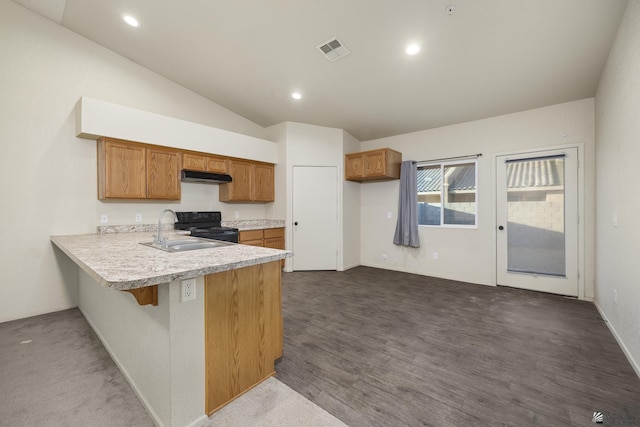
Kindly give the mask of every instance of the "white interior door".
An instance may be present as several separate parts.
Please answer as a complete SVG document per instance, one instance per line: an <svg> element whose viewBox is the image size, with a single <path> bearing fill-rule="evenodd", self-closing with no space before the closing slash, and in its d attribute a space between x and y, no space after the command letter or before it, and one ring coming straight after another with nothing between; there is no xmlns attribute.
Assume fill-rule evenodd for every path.
<svg viewBox="0 0 640 427"><path fill-rule="evenodd" d="M577 148L560 149L505 156L498 156L496 165L497 201L496 247L497 251L497 284L578 297L578 169Z"/></svg>
<svg viewBox="0 0 640 427"><path fill-rule="evenodd" d="M293 195L292 199L293 209L293 270L337 270L338 233L337 200L337 167L323 167L293 166Z"/></svg>

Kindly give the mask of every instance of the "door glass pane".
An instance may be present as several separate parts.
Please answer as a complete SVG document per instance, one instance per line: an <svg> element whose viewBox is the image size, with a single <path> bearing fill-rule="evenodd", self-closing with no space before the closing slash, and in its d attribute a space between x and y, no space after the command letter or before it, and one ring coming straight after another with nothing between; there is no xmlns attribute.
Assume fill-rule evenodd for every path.
<svg viewBox="0 0 640 427"><path fill-rule="evenodd" d="M507 162L507 267L509 271L544 275L565 276L565 217L564 156L558 156Z"/></svg>

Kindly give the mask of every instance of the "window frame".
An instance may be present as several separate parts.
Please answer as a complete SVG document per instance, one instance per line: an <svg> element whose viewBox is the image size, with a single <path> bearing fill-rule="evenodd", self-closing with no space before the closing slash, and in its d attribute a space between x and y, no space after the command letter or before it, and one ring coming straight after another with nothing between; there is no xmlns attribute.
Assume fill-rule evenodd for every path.
<svg viewBox="0 0 640 427"><path fill-rule="evenodd" d="M479 188L478 183L478 161L477 156L473 158L460 159L444 161L431 161L419 162L415 165L418 168L438 166L440 167L441 184L440 189L440 224L418 224L419 227L440 228L478 229L479 220L478 209ZM448 166L470 164L474 163L475 196L475 201L474 224L444 224L444 218L445 207L444 204L444 169Z"/></svg>

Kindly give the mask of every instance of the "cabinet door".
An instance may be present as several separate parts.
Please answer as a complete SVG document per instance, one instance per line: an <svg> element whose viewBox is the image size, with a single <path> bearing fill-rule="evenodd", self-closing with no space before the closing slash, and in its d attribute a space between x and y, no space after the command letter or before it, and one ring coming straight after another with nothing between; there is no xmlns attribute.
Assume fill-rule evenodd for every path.
<svg viewBox="0 0 640 427"><path fill-rule="evenodd" d="M99 200L112 198L129 199L146 199L146 154L144 146L129 143L122 141L100 138L98 142L98 196Z"/></svg>
<svg viewBox="0 0 640 427"><path fill-rule="evenodd" d="M373 152L367 153L364 156L364 177L385 176L385 163L386 165L385 151L381 150Z"/></svg>
<svg viewBox="0 0 640 427"><path fill-rule="evenodd" d="M280 270L278 261L205 276L205 386L206 412L208 416L217 409L274 373L274 361L282 355L282 323L280 297Z"/></svg>
<svg viewBox="0 0 640 427"><path fill-rule="evenodd" d="M236 160L228 160L228 172L232 177L233 181L230 183L220 185L219 190L219 201L252 201L253 181L253 163Z"/></svg>
<svg viewBox="0 0 640 427"><path fill-rule="evenodd" d="M363 156L360 154L356 154L354 155L347 155L345 158L345 179L350 180L360 180L363 176L364 169L363 168Z"/></svg>
<svg viewBox="0 0 640 427"><path fill-rule="evenodd" d="M183 153L183 169L198 171L206 171L207 166L207 162L205 156L188 153Z"/></svg>
<svg viewBox="0 0 640 427"><path fill-rule="evenodd" d="M152 199L157 199L180 200L180 180L179 176L180 154L174 151L157 148L147 148L147 198Z"/></svg>
<svg viewBox="0 0 640 427"><path fill-rule="evenodd" d="M278 249L285 249L284 243L285 239L284 235L285 229L283 228L273 228L269 229L264 229L263 233L265 244L263 246Z"/></svg>
<svg viewBox="0 0 640 427"><path fill-rule="evenodd" d="M263 230L247 230L239 232L239 243L242 244L254 246L263 246Z"/></svg>
<svg viewBox="0 0 640 427"><path fill-rule="evenodd" d="M209 172L223 173L227 173L227 164L226 159L222 157L212 156L208 156L206 159L206 170Z"/></svg>
<svg viewBox="0 0 640 427"><path fill-rule="evenodd" d="M254 167L254 176L255 180L254 187L255 188L254 197L254 201L270 202L274 201L274 165L268 165L256 164Z"/></svg>

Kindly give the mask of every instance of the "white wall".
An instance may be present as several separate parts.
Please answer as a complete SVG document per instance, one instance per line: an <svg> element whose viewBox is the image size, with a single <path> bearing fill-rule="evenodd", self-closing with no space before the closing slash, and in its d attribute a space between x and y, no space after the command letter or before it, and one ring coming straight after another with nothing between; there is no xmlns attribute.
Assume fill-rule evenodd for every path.
<svg viewBox="0 0 640 427"><path fill-rule="evenodd" d="M596 290L595 301L640 376L640 288L638 284L640 273L638 258L640 251L640 227L637 214L640 210L640 201L635 191L629 191L640 179L638 164L640 152L640 0L631 0L628 5L598 88L595 105L596 117L596 193L597 197L596 224ZM618 216L618 227L613 226L613 215ZM614 301L614 292L617 292L617 302Z"/></svg>
<svg viewBox="0 0 640 427"><path fill-rule="evenodd" d="M204 277L197 278L196 291L196 300L180 303L180 281L158 285L158 306L140 306L130 293L105 289L92 279L87 273L80 269L79 308L96 333L115 362L126 377L158 426L185 426L205 420L204 295Z"/></svg>
<svg viewBox="0 0 640 427"><path fill-rule="evenodd" d="M337 168L339 186L337 190L338 196L338 267L339 271L359 265L359 229L359 189L349 183L345 184L343 178L345 150L358 151L358 140L346 132L340 129L290 122L286 122L267 128L270 139L278 142L279 150L278 164L276 172L276 179L277 187L284 182L286 196L279 199L266 214L271 217L277 213L281 213L285 208L287 224L293 223L293 201L291 197L293 186L292 178L294 166L332 166ZM292 227L287 227L286 233L287 249L295 251L293 244L293 234ZM293 261L289 258L286 262L286 271L291 271ZM283 198L286 202L286 206L281 205Z"/></svg>
<svg viewBox="0 0 640 427"><path fill-rule="evenodd" d="M360 194L361 184L353 181L347 181L342 178L342 191L343 219L341 224L342 230L342 270L346 270L360 265L361 221L360 211L361 207L361 196ZM344 132L343 139L343 153L347 154L360 151L360 145L358 140L346 132ZM342 157L340 176L344 177L344 156Z"/></svg>
<svg viewBox="0 0 640 427"><path fill-rule="evenodd" d="M400 151L404 160L419 161L483 153L478 162L478 229L465 229L420 227L421 248L415 249L392 245L397 217L399 181L361 183L362 218L361 261L365 265L489 285L495 285L494 182L494 154L504 152L578 143L584 144L585 166L585 220L586 298L593 296L594 198L594 99L579 101L413 133L360 143L362 150L387 147ZM438 252L439 260L432 260L432 252ZM387 211L392 211L392 219L387 218ZM387 260L381 260L381 254L387 254Z"/></svg>
<svg viewBox="0 0 640 427"><path fill-rule="evenodd" d="M241 219L265 218L265 205L218 203L218 186L193 183L183 184L183 202L97 202L96 175L96 145L94 141L76 138L74 108L81 97L86 96L125 106L262 138L267 134L263 128L64 28L8 0L0 0L0 127L1 156L0 161L0 221L4 228L0 253L0 322L77 306L78 269L62 253L54 251L49 239L50 234L94 233L101 213L108 213L110 224L134 223L134 213L142 213L144 223L155 223L160 210L167 207L177 210L208 209L221 210L225 219L232 219L235 211L239 211Z"/></svg>

